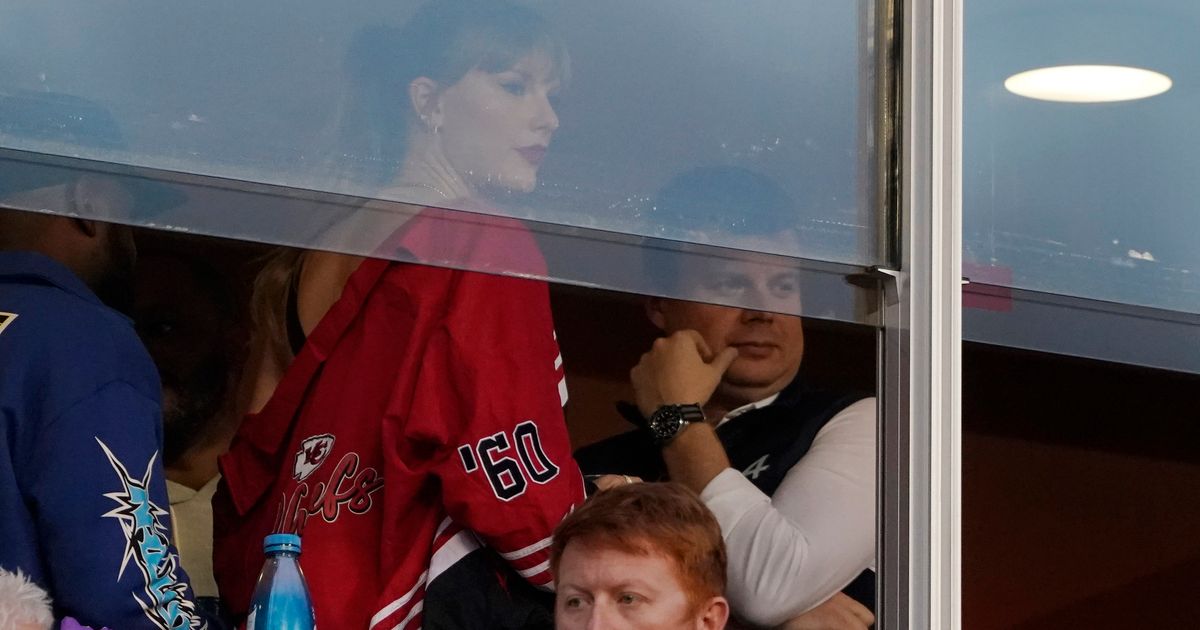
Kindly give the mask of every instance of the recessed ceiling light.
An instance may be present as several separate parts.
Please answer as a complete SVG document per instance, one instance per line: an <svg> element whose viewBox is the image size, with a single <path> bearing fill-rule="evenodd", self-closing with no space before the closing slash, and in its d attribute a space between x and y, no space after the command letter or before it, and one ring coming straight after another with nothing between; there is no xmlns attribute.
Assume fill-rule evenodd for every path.
<svg viewBox="0 0 1200 630"><path fill-rule="evenodd" d="M1151 97L1165 92L1171 88L1173 82L1166 75L1153 71L1134 67L1099 65L1070 65L1035 69L1016 74L1008 78L1004 83L1006 89L1018 95L1039 100L1079 103L1094 103L1133 100Z"/></svg>

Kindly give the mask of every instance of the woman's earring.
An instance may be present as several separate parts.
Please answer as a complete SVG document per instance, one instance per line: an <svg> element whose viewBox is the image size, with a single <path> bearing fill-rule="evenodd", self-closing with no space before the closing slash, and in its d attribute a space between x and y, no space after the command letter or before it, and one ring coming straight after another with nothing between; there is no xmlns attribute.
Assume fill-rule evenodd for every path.
<svg viewBox="0 0 1200 630"><path fill-rule="evenodd" d="M421 120L424 125L435 135L439 133L440 129L440 124L431 122L431 117L427 114L421 116Z"/></svg>

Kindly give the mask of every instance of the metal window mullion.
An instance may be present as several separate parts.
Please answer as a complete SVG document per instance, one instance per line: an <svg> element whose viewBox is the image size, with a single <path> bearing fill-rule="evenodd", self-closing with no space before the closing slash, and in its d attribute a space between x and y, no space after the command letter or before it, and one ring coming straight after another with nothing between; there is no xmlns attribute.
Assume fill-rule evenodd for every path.
<svg viewBox="0 0 1200 630"><path fill-rule="evenodd" d="M934 81L934 175L936 196L933 203L934 251L940 253L931 270L935 294L931 310L936 320L932 327L938 343L931 353L937 363L931 379L934 389L931 399L935 406L931 411L931 530L929 539L931 551L931 627L961 629L961 454L962 240L962 66L963 0L944 0L935 5L935 24L933 66L939 74Z"/></svg>
<svg viewBox="0 0 1200 630"><path fill-rule="evenodd" d="M894 27L901 40L898 99L898 192L894 204L899 215L897 266L885 295L884 326L880 339L881 414L880 559L881 570L880 627L886 630L960 627L960 544L961 206L961 0L903 0Z"/></svg>

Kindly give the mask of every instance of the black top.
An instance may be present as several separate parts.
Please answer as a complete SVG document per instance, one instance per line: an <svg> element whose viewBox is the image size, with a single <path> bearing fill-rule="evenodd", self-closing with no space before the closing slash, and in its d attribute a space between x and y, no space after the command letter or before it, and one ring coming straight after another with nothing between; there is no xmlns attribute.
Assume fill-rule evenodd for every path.
<svg viewBox="0 0 1200 630"><path fill-rule="evenodd" d="M286 305L286 330L289 345L293 355L298 355L307 340L299 317L298 304L298 282L299 274L297 273L294 280L289 288Z"/></svg>

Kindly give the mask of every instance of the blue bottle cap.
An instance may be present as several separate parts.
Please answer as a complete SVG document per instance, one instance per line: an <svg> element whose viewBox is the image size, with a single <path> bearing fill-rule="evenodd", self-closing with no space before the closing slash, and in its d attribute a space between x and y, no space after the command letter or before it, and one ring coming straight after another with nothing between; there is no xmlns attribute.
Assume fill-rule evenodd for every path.
<svg viewBox="0 0 1200 630"><path fill-rule="evenodd" d="M269 554L273 552L282 551L286 551L293 552L297 554L301 553L301 539L297 534L278 533L266 535L263 544L265 553Z"/></svg>

